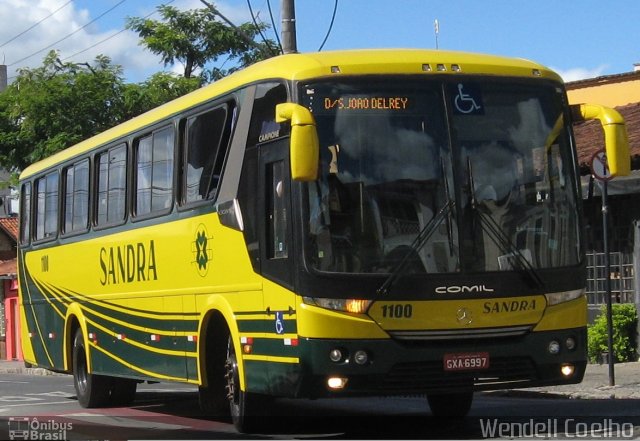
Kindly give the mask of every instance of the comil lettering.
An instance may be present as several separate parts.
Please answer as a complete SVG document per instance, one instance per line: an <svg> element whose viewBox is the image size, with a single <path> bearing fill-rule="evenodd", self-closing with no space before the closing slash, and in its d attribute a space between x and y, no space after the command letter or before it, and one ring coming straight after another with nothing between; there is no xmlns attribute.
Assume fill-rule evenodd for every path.
<svg viewBox="0 0 640 441"><path fill-rule="evenodd" d="M494 289L486 287L485 285L454 285L450 286L440 286L435 288L435 292L439 294L449 294L472 293L477 293L481 292L488 293L494 292Z"/></svg>
<svg viewBox="0 0 640 441"><path fill-rule="evenodd" d="M151 240L147 243L142 243L130 244L107 247L102 247L99 254L100 266L102 274L100 282L103 286L108 285L146 281L157 280L157 273L154 240Z"/></svg>

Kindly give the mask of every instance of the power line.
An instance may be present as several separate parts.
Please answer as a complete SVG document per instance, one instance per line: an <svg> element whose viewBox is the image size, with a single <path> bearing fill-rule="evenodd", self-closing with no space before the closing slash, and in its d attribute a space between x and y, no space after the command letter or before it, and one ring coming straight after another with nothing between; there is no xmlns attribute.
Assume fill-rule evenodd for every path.
<svg viewBox="0 0 640 441"><path fill-rule="evenodd" d="M90 46L73 54L62 59L61 61L65 61L83 53L98 46L107 41L126 31L127 29L125 28L118 31L106 38L97 42Z"/></svg>
<svg viewBox="0 0 640 441"><path fill-rule="evenodd" d="M335 0L333 12L330 24L326 35L323 41L318 50L319 53L323 48L332 30L334 22L336 15L338 3L338 0Z"/></svg>
<svg viewBox="0 0 640 441"><path fill-rule="evenodd" d="M83 53L98 46L107 41L128 30L126 27L105 38L90 46L73 54L62 59L62 61L65 61ZM143 17L143 19L146 19L153 15L157 13L157 10L150 13ZM176 0L169 0L162 4L166 6L174 2Z"/></svg>
<svg viewBox="0 0 640 441"><path fill-rule="evenodd" d="M267 48L271 48L271 47L268 43L266 38L257 22L256 16L254 15L250 0L247 0L247 3L254 25L259 33L264 43ZM271 49L272 55L279 55L272 50Z"/></svg>
<svg viewBox="0 0 640 441"><path fill-rule="evenodd" d="M55 14L66 6L72 2L72 0L69 0L64 4L39 21L28 28L2 44L0 47L1 48L28 32Z"/></svg>
<svg viewBox="0 0 640 441"><path fill-rule="evenodd" d="M263 48L253 40L237 26L212 5L205 0L199 0L210 10L211 14L219 16L225 22L236 32L238 36L244 40L248 45L253 47L262 52Z"/></svg>
<svg viewBox="0 0 640 441"><path fill-rule="evenodd" d="M105 15L113 10L119 6L127 0L122 0L98 16L78 29L72 32L66 36L51 44L42 49L39 50L7 66L9 67L13 66L26 60L46 50L51 48L61 42L67 39L78 32L97 21Z"/></svg>
<svg viewBox="0 0 640 441"><path fill-rule="evenodd" d="M272 10L270 3L270 0L267 0L267 4L271 21L276 38L281 53L284 53L283 49L282 44L279 37L279 34L276 27Z"/></svg>

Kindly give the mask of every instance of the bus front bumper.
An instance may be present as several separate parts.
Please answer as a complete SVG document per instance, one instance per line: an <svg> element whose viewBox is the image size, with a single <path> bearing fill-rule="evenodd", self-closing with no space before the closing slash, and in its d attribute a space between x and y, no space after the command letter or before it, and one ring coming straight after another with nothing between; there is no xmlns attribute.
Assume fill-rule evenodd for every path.
<svg viewBox="0 0 640 441"><path fill-rule="evenodd" d="M454 392L464 390L494 390L580 383L583 377L587 362L586 349L587 342L586 327L533 333L513 339L437 341L402 341L390 339L362 340L344 340L300 339L301 371L295 396L320 397L350 395L388 395ZM451 359L464 360L466 356L482 361L483 366L475 368L476 361L451 363ZM567 341L576 342L573 348L568 347Z"/></svg>

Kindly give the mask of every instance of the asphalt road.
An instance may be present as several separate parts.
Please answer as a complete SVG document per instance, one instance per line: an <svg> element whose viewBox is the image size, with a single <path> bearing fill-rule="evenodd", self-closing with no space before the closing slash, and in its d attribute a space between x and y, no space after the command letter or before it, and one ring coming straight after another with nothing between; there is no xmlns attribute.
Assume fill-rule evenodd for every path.
<svg viewBox="0 0 640 441"><path fill-rule="evenodd" d="M230 422L211 420L198 410L196 387L188 385L165 383L139 385L135 402L131 408L83 409L77 404L71 376L0 375L0 439L17 439L27 433L31 439L209 439L285 438L388 439L464 439L533 437L570 438L602 438L615 439L640 437L640 400L578 400L505 395L501 393L485 393L477 394L470 416L458 421L437 420L430 415L425 399L420 397L373 398L334 400L279 400L263 433L250 436L237 433Z"/></svg>

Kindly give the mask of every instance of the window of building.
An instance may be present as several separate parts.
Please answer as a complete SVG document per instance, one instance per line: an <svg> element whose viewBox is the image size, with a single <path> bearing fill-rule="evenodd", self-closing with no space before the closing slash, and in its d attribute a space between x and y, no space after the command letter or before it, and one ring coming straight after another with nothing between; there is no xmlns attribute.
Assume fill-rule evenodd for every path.
<svg viewBox="0 0 640 441"><path fill-rule="evenodd" d="M118 223L124 221L126 212L126 181L127 159L126 144L121 144L98 155L96 160L97 176L97 186L98 190L97 197L96 224L100 226L110 224Z"/></svg>
<svg viewBox="0 0 640 441"><path fill-rule="evenodd" d="M156 131L150 135L140 139L137 144L136 151L136 159L135 178L136 182L135 205L135 216L142 216L152 213L170 210L173 200L174 147L174 131L172 126Z"/></svg>
<svg viewBox="0 0 640 441"><path fill-rule="evenodd" d="M65 195L64 200L64 218L63 222L64 228L64 233L72 233L82 231L86 231L88 227L89 203L89 160L85 159L63 170L64 191Z"/></svg>

